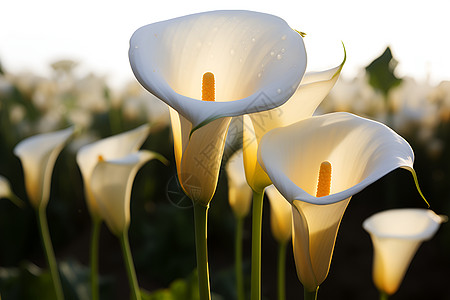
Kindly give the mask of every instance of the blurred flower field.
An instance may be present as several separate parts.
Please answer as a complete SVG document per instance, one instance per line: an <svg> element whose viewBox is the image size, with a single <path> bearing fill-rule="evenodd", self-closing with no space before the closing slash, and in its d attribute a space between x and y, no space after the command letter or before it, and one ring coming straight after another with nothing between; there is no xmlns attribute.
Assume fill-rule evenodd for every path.
<svg viewBox="0 0 450 300"><path fill-rule="evenodd" d="M140 285L147 292L144 299L196 299L195 248L191 201L184 197L177 181L168 107L133 80L120 89L108 85L106 78L93 74L78 74L76 61L64 60L51 64L52 74L48 77L41 77L31 73L13 74L0 67L0 174L9 180L12 190L27 203L22 208L3 198L0 202L0 295L3 300L26 299L50 299L51 284L33 210L27 199L20 160L12 153L14 148L22 139L36 134L54 131L75 125L78 133L64 149L56 162L47 214L52 239L62 278L66 299L90 299L89 270L89 249L91 222L83 191L82 178L75 159L77 151L83 146L100 139L132 129L146 123L151 124L151 133L142 148L160 153L170 161L169 166L151 161L138 172L132 191L130 241ZM450 216L450 80L434 84L394 76L395 60L388 50L353 78L341 78L315 113L346 111L381 122L392 128L407 140L415 151L415 166L421 189L434 212ZM378 295L371 278L372 248L369 235L362 228L363 221L375 212L391 208L410 207L426 208L426 204L419 195L409 172L397 169L355 196L342 221L336 244L331 270L320 290L322 299L377 299ZM208 240L213 299L235 299L234 256L234 242L235 219L228 203L227 172L222 168L216 193L210 209ZM399 290L391 299L450 299L450 291L447 285L450 279L450 228L445 223L435 237L421 246ZM129 291L119 243L104 225L101 231L99 255L100 291L102 299L127 299ZM262 269L262 299L276 299L275 273L277 244L271 233L269 204L263 216ZM299 299L303 291L296 274L292 252L288 250L286 261L286 299ZM246 284L250 284L250 245L251 219L247 217L244 224L244 265ZM225 150L224 161L242 145L232 139Z"/></svg>

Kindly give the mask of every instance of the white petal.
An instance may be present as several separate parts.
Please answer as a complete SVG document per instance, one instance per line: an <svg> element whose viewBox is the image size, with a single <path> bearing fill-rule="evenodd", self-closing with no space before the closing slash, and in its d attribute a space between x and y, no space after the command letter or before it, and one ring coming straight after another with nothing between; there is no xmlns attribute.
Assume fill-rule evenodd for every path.
<svg viewBox="0 0 450 300"><path fill-rule="evenodd" d="M25 184L28 196L32 205L36 208L47 205L49 199L51 180L54 165L59 154L68 140L74 132L74 126L66 129L54 132L35 135L25 139L18 143L14 149L14 154L20 158L24 170Z"/></svg>
<svg viewBox="0 0 450 300"><path fill-rule="evenodd" d="M258 161L267 173L278 190L290 201L296 199L316 204L328 204L343 200L350 197L393 170L400 167L412 169L414 157L412 149L404 139L383 124L356 116L348 113L334 113L303 120L288 127L275 129L266 134L261 141L258 152ZM315 197L318 170L322 161L329 161L333 169L332 174L331 195L319 198Z"/></svg>
<svg viewBox="0 0 450 300"><path fill-rule="evenodd" d="M223 116L235 116L273 108L283 103L293 94L300 82L306 68L306 54L301 36L289 27L285 21L275 16L249 11L211 11L182 17L152 24L142 27L133 34L130 43L129 58L135 76L144 87L188 119L195 128L201 124ZM204 72L213 72L216 78L216 102L201 102L201 82Z"/></svg>
<svg viewBox="0 0 450 300"><path fill-rule="evenodd" d="M88 207L91 214L96 215L98 214L98 210L96 202L93 197L90 185L91 177L94 168L97 164L100 155L105 160L109 160L119 158L127 155L138 150L142 145L148 136L150 128L148 125L143 125L132 130L119 134L102 139L98 141L82 147L77 153L76 160L82 174Z"/></svg>
<svg viewBox="0 0 450 300"><path fill-rule="evenodd" d="M0 175L0 198L8 198L12 193L10 186L9 180L4 177Z"/></svg>
<svg viewBox="0 0 450 300"><path fill-rule="evenodd" d="M227 176L228 180L229 202L232 209L235 215L239 217L245 217L249 213L252 200L252 191L246 180L244 167L243 160L243 154L242 150L239 150L231 156L227 162L226 169Z"/></svg>
<svg viewBox="0 0 450 300"><path fill-rule="evenodd" d="M272 233L276 240L281 243L285 243L291 238L292 230L292 208L290 204L272 184L265 189L265 192L269 200L271 211L270 210L271 227Z"/></svg>
<svg viewBox="0 0 450 300"><path fill-rule="evenodd" d="M130 199L132 186L136 173L144 163L154 158L158 158L157 154L146 150L143 150L133 153L121 158L107 161L98 161L92 173L91 180L91 188L94 196L97 202L100 214L112 232L117 235L122 234L124 230L128 229L130 222Z"/></svg>
<svg viewBox="0 0 450 300"><path fill-rule="evenodd" d="M271 182L267 175L258 163L256 155L259 142L264 135L269 131L275 128L287 126L311 116L312 116L317 107L327 95L336 82L345 61L345 57L343 61L339 66L325 71L306 74L297 90L291 98L284 104L274 109L244 116L244 124L243 128L244 136L244 151L247 179L251 187L256 191L261 191L267 186L271 184Z"/></svg>

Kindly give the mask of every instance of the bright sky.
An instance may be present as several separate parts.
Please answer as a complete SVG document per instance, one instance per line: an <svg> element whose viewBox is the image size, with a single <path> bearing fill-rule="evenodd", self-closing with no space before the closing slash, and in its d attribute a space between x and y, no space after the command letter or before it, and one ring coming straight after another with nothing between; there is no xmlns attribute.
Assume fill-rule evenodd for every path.
<svg viewBox="0 0 450 300"><path fill-rule="evenodd" d="M241 9L259 11L276 15L286 20L291 27L307 33L305 40L308 54L308 70L320 70L332 67L340 63L343 56L341 41L345 43L348 57L342 76L350 78L390 46L395 57L399 60L398 76L409 75L421 80L428 78L435 84L442 80L450 80L450 40L447 33L450 28L450 0L378 0L374 1L354 0L302 0L288 1L284 0L260 1L229 0L217 1L196 0L184 1L165 0L161 1L147 0L79 0L75 1L57 0L10 0L2 4L0 22L0 61L7 71L14 72L29 70L38 74L48 75L50 63L60 59L71 59L80 63L80 69L107 76L114 85L133 78L128 61L128 45L131 35L139 26L197 12L222 9Z"/></svg>

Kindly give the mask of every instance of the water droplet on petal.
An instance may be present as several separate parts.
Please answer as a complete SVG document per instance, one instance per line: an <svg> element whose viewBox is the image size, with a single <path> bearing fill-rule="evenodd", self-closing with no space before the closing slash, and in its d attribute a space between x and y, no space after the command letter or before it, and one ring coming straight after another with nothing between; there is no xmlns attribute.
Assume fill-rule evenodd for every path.
<svg viewBox="0 0 450 300"><path fill-rule="evenodd" d="M256 75L258 76L256 77L261 78L262 74L261 72Z"/></svg>
<svg viewBox="0 0 450 300"><path fill-rule="evenodd" d="M254 37L250 40L253 42L257 41L256 40L256 38Z"/></svg>
<svg viewBox="0 0 450 300"><path fill-rule="evenodd" d="M232 57L235 53L235 50L233 49L230 50L230 54Z"/></svg>
<svg viewBox="0 0 450 300"><path fill-rule="evenodd" d="M272 50L270 53L271 56L274 56L275 54L274 50L273 52Z"/></svg>
<svg viewBox="0 0 450 300"><path fill-rule="evenodd" d="M278 54L277 57L278 60L281 60L282 56L281 54Z"/></svg>
<svg viewBox="0 0 450 300"><path fill-rule="evenodd" d="M282 48L281 51L281 53L285 53L286 49L284 48Z"/></svg>
<svg viewBox="0 0 450 300"><path fill-rule="evenodd" d="M285 35L284 34L281 38L282 40L286 40L287 36Z"/></svg>
<svg viewBox="0 0 450 300"><path fill-rule="evenodd" d="M281 89L277 89L277 93L280 94L281 94Z"/></svg>

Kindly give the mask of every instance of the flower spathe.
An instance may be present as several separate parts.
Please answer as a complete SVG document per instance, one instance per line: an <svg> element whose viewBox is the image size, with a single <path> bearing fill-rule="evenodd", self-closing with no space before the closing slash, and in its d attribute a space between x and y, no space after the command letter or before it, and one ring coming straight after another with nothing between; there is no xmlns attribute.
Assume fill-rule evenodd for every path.
<svg viewBox="0 0 450 300"><path fill-rule="evenodd" d="M280 243L284 243L288 242L291 237L292 233L292 208L290 204L272 184L266 188L265 192L269 201L271 209L270 219L271 221L271 229L272 233L276 240Z"/></svg>
<svg viewBox="0 0 450 300"><path fill-rule="evenodd" d="M0 175L0 199L3 198L9 198L12 194L11 188L10 185L9 180L3 176Z"/></svg>
<svg viewBox="0 0 450 300"><path fill-rule="evenodd" d="M120 158L105 160L100 157L92 172L90 182L93 195L97 202L101 218L105 221L111 232L120 237L129 228L130 220L130 200L133 181L139 169L147 162L152 159L162 159L159 154L146 150L140 150Z"/></svg>
<svg viewBox="0 0 450 300"><path fill-rule="evenodd" d="M242 148L233 154L229 159L226 165L226 171L228 180L229 202L235 216L242 218L248 215L250 209L252 197L252 191L246 181L245 176L245 172L243 162L243 155Z"/></svg>
<svg viewBox="0 0 450 300"><path fill-rule="evenodd" d="M96 165L97 165L99 156L102 156L104 160L111 160L120 158L132 153L137 152L147 138L150 131L150 126L146 124L138 127L132 130L102 139L93 143L81 147L77 154L76 159L82 175L83 179L86 200L90 215L96 218L99 217L99 208L91 189L91 179L92 173Z"/></svg>
<svg viewBox="0 0 450 300"><path fill-rule="evenodd" d="M272 15L248 11L211 11L181 17L151 24L139 28L133 35L130 41L129 59L132 69L139 82L148 90L190 121L195 128L220 117L240 115L273 108L285 102L294 92L302 79L306 66L306 54L302 38L282 19ZM212 72L216 78L216 102L201 102L201 85L202 75L207 72Z"/></svg>
<svg viewBox="0 0 450 300"><path fill-rule="evenodd" d="M62 150L65 144L74 132L74 127L70 127L63 130L48 133L38 134L25 139L18 143L14 149L14 154L20 158L23 167L25 184L26 190L30 201L34 208L45 207L48 203L50 192L51 178L55 162L58 156Z"/></svg>
<svg viewBox="0 0 450 300"><path fill-rule="evenodd" d="M308 291L314 291L325 279L329 270L336 237L340 222L351 196L355 194L393 170L400 167L410 170L415 175L413 168L414 154L409 144L400 136L383 124L347 113L334 113L306 119L289 126L272 130L262 138L258 152L258 161L282 195L293 205L293 245L298 277ZM330 195L315 198L319 167L324 160L330 162L332 167L331 186Z"/></svg>
<svg viewBox="0 0 450 300"><path fill-rule="evenodd" d="M275 128L287 126L304 119L312 116L314 112L336 83L346 60L345 47L344 49L344 58L341 64L336 67L320 72L307 72L301 82L293 96L284 104L274 109L244 116L243 135L244 162L247 180L252 189L258 192L261 192L272 183L257 161L257 151L259 143L264 134Z"/></svg>
<svg viewBox="0 0 450 300"><path fill-rule="evenodd" d="M293 94L300 82L306 68L306 54L302 38L299 34L290 28L284 20L268 14L246 11L214 11L190 15L148 25L140 28L133 35L130 41L129 57L131 66L138 81L150 92L170 106L170 111L178 176L182 188L192 201L207 206L215 191L227 132L231 117L274 108L282 104ZM207 71L215 75L215 101L202 101L202 77Z"/></svg>
<svg viewBox="0 0 450 300"><path fill-rule="evenodd" d="M373 244L374 249L373 272L373 279L376 287L381 291L389 295L394 294L397 290L402 281L410 263L422 242L431 239L435 234L439 228L440 224L446 221L446 217L437 215L433 211L426 209L409 208L405 209L394 209L380 212L373 215L364 221L363 228L370 234Z"/></svg>

